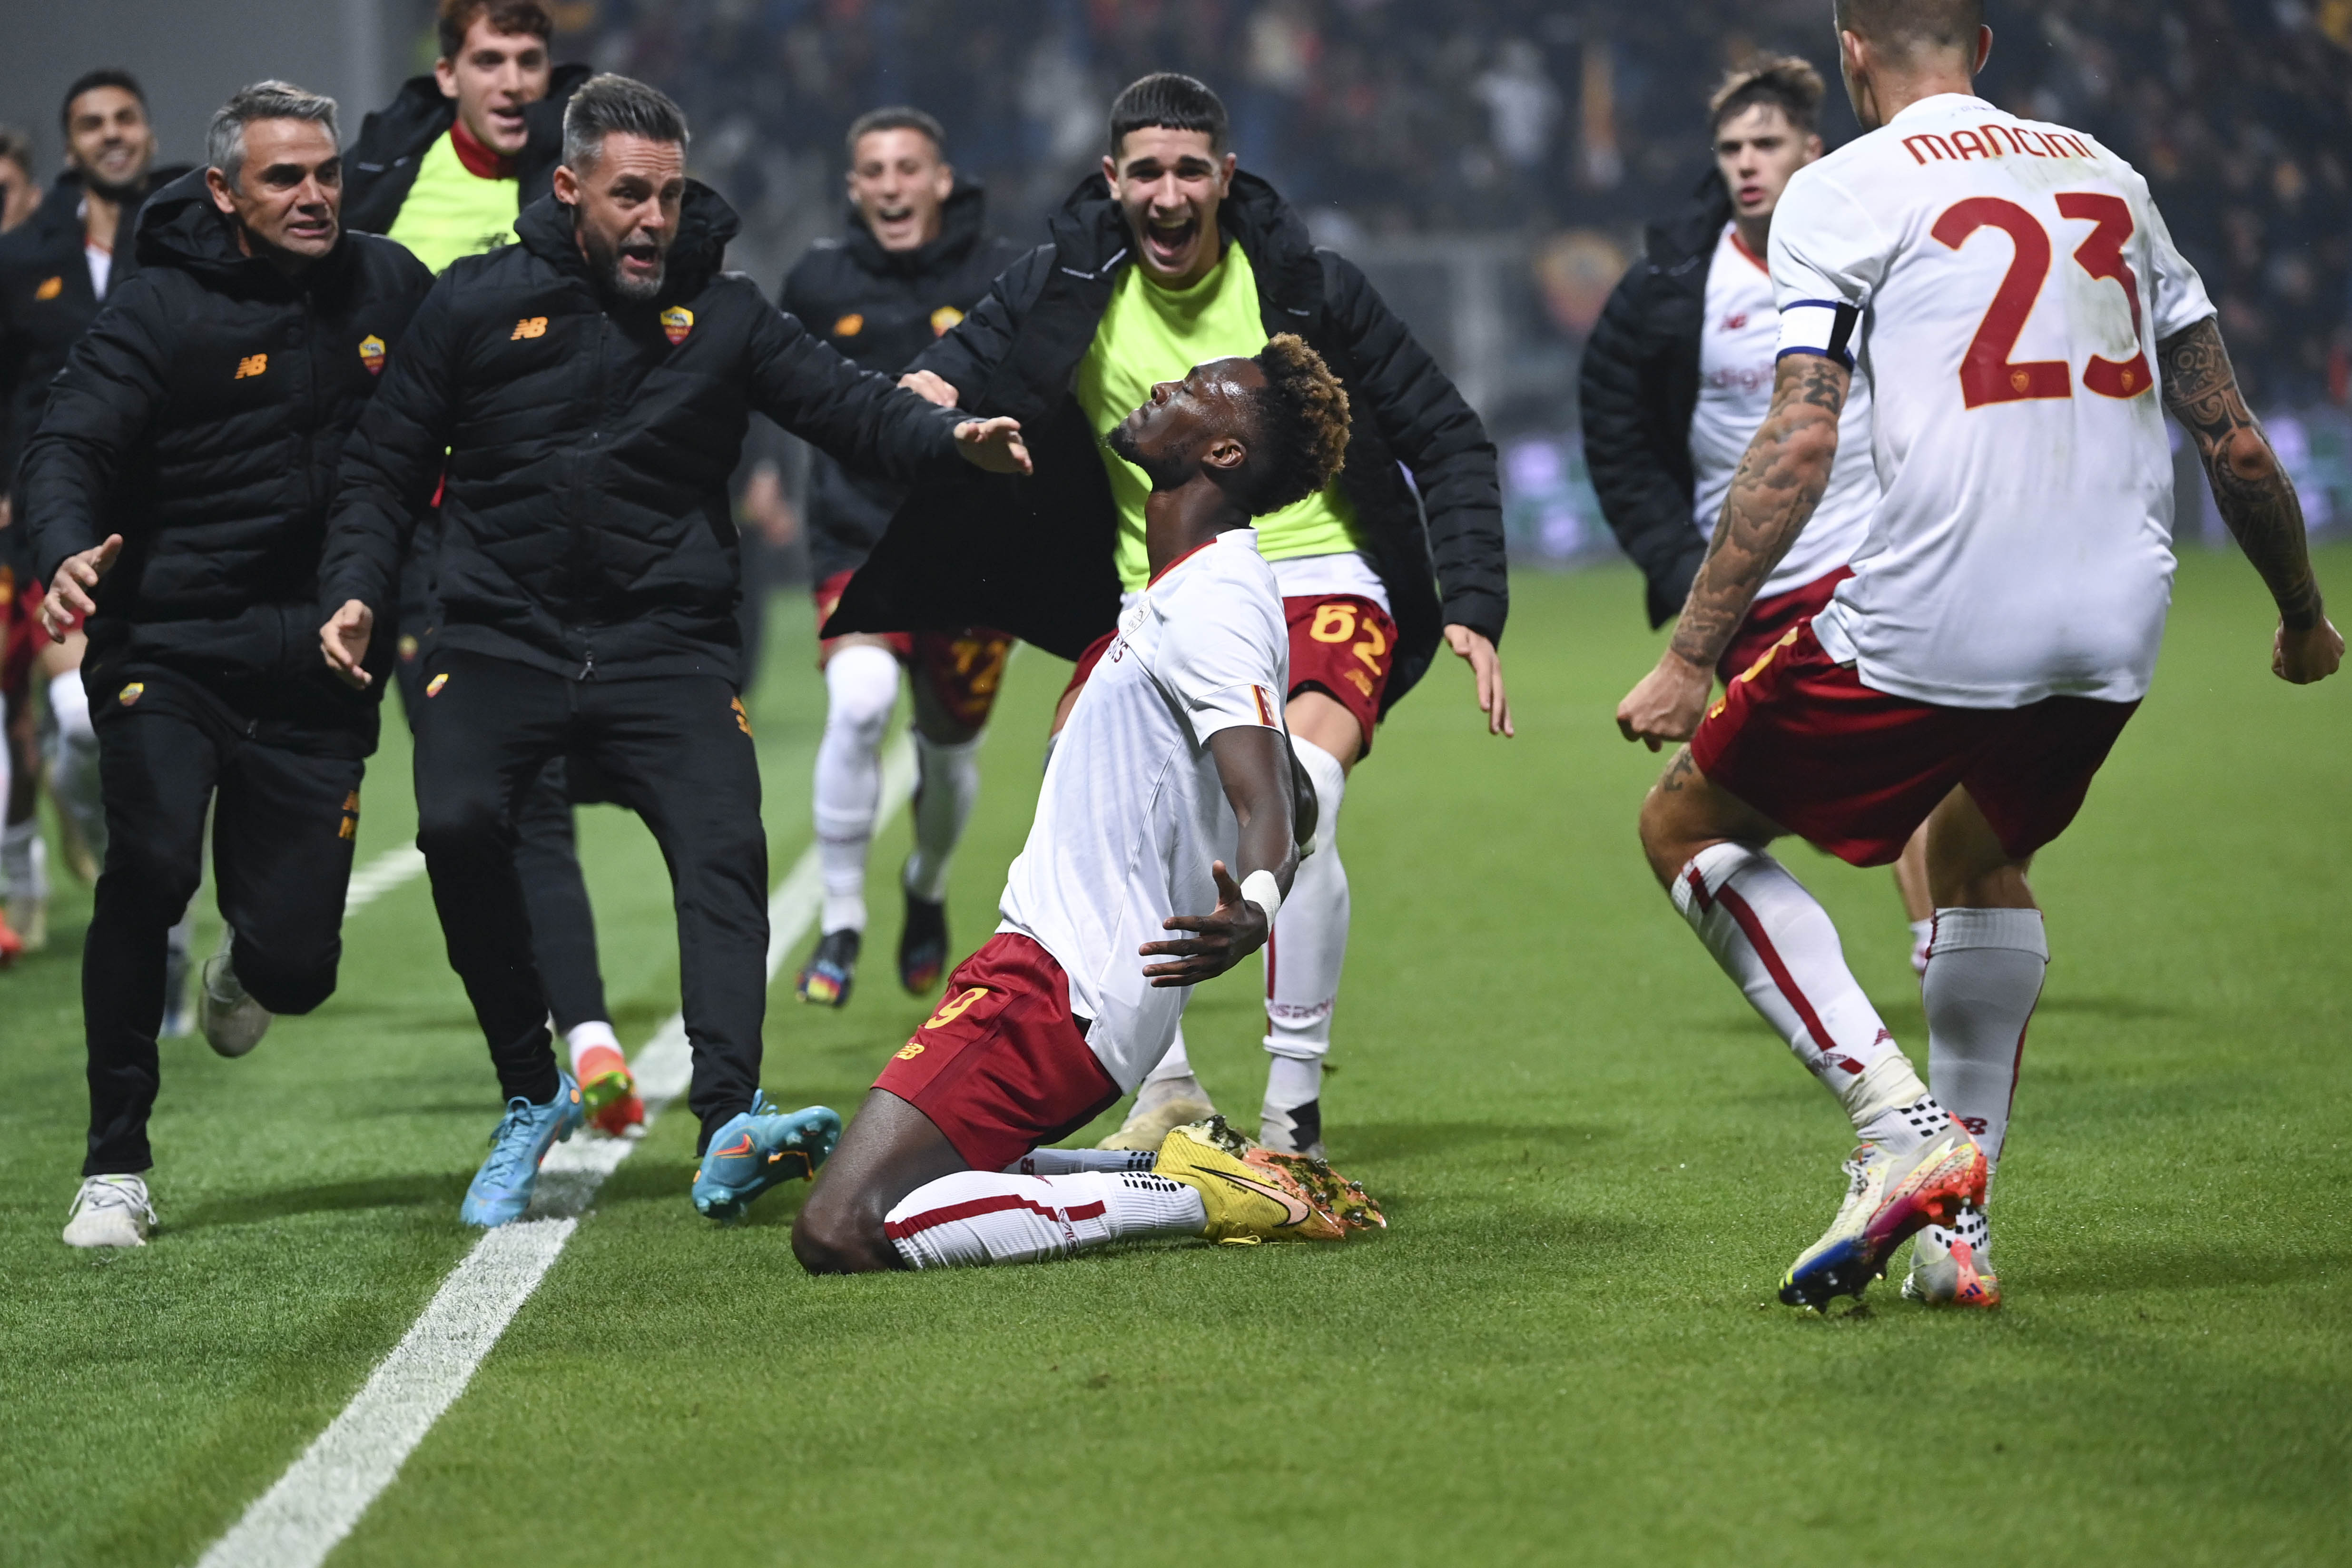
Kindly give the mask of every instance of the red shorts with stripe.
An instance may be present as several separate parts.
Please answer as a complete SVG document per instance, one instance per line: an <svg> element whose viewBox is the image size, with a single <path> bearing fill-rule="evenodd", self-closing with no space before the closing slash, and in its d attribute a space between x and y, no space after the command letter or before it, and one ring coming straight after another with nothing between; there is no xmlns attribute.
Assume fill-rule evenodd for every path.
<svg viewBox="0 0 2352 1568"><path fill-rule="evenodd" d="M0 691L15 693L24 689L43 638L38 614L43 594L39 581L16 582L11 568L0 564Z"/></svg>
<svg viewBox="0 0 2352 1568"><path fill-rule="evenodd" d="M1000 1171L1032 1150L1069 1136L1118 1100L1121 1092L1087 1045L1069 1008L1066 973L1040 944L1018 933L998 932L951 973L941 1005L887 1065L874 1085L912 1104L935 1124L974 1170Z"/></svg>
<svg viewBox="0 0 2352 1568"><path fill-rule="evenodd" d="M2093 778L2138 704L2057 696L2019 709L1964 709L1932 705L1876 691L1823 652L1807 618L1733 681L1690 742L1693 759L1706 776L1786 829L1857 866L1894 862L1914 831L1955 784L1965 785L2011 856L2021 859L2057 837L2078 813Z"/></svg>
<svg viewBox="0 0 2352 1568"><path fill-rule="evenodd" d="M1362 756L1370 752L1397 639L1395 622L1375 601L1354 595L1307 595L1283 599L1289 637L1289 686L1285 701L1308 689L1323 692L1340 703L1360 722ZM1108 632L1088 646L1079 659L1065 692L1066 698L1084 685L1116 636Z"/></svg>
<svg viewBox="0 0 2352 1568"><path fill-rule="evenodd" d="M1756 600L1717 666L1718 678L1727 685L1772 649L1794 626L1817 615L1829 602L1837 585L1853 574L1850 566L1842 566L1798 588Z"/></svg>
<svg viewBox="0 0 2352 1568"><path fill-rule="evenodd" d="M957 632L885 633L881 639L938 700L941 709L963 728L975 731L986 723L999 689L1013 639L1009 634L986 628L968 628ZM828 578L813 591L819 627L833 615L853 574L845 571ZM845 639L820 639L820 669Z"/></svg>

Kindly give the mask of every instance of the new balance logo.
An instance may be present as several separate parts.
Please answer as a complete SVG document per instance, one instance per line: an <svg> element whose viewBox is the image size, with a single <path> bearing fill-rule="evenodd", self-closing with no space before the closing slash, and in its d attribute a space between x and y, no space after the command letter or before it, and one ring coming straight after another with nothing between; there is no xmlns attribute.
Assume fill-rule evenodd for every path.
<svg viewBox="0 0 2352 1568"><path fill-rule="evenodd" d="M544 335L548 325L548 319L542 316L520 319L510 336L509 342L539 338Z"/></svg>
<svg viewBox="0 0 2352 1568"><path fill-rule="evenodd" d="M260 376L266 373L268 366L268 357L265 353L240 358L232 380L245 379Z"/></svg>

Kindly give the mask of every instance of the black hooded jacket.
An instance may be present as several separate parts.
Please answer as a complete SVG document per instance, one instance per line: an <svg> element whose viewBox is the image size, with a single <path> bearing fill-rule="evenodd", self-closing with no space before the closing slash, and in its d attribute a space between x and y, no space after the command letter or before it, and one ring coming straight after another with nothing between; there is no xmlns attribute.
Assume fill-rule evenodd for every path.
<svg viewBox="0 0 2352 1568"><path fill-rule="evenodd" d="M689 180L662 295L646 304L608 303L574 239L571 209L546 196L519 216L520 244L457 260L434 285L383 388L346 449L321 581L327 606L357 599L388 620L402 558L447 465L436 580L442 643L583 679L706 673L738 678L740 559L727 486L753 410L850 462L911 480L961 468L951 430L958 417L852 365L769 303L750 278L719 269L737 216L713 191Z"/></svg>
<svg viewBox="0 0 2352 1568"><path fill-rule="evenodd" d="M135 236L140 272L119 287L70 353L24 458L22 485L40 574L47 579L63 559L121 533L124 550L96 590L85 678L94 688L147 668L199 681L245 717L305 748L363 755L375 742L376 701L333 680L319 655L317 573L337 463L347 435L403 351L403 335L432 279L402 247L348 232L328 256L292 279L263 259L245 256L197 172L151 196Z"/></svg>
<svg viewBox="0 0 2352 1568"><path fill-rule="evenodd" d="M0 239L0 484L15 475L25 446L38 425L50 384L73 345L99 313L101 303L92 288L84 248L83 184L77 174L61 174L30 219ZM144 196L124 205L117 232L118 241L109 275L110 296L139 270L134 241ZM152 170L146 190L155 192L189 171L182 166Z"/></svg>
<svg viewBox="0 0 2352 1568"><path fill-rule="evenodd" d="M456 100L443 96L436 76L427 73L404 81L390 105L365 117L358 138L346 153L343 220L347 227L371 234L387 233L414 184L422 158L456 121ZM593 74L593 67L571 63L552 68L548 96L524 109L529 140L514 162L522 207L551 193L552 170L562 162L562 118L572 92Z"/></svg>
<svg viewBox="0 0 2352 1568"><path fill-rule="evenodd" d="M980 185L959 182L943 205L940 237L911 252L887 252L878 244L853 205L844 238L820 240L784 278L780 296L782 308L863 368L895 376L974 308L998 273L1023 253L1010 240L984 236L985 194ZM861 565L907 493L905 487L877 476L853 473L820 453L812 466L806 510L813 572L817 583Z"/></svg>
<svg viewBox="0 0 2352 1568"><path fill-rule="evenodd" d="M1124 218L1099 174L1083 182L1049 226L1053 240L1015 262L967 319L914 362L954 384L971 414L1020 418L1035 465L1035 477L964 476L914 490L849 588L826 633L995 626L1067 658L1115 626L1120 591L1113 559L1118 518L1095 439L1071 389L1131 248ZM1295 331L1318 350L1351 395L1352 430L1340 482L1365 535L1365 550L1389 593L1401 636L1384 701L1392 705L1427 669L1444 624L1463 624L1499 642L1507 611L1508 586L1495 450L1475 414L1354 265L1310 243L1303 223L1264 180L1239 173L1219 210L1220 227L1251 259L1266 332Z"/></svg>
<svg viewBox="0 0 2352 1568"><path fill-rule="evenodd" d="M1646 580L1646 610L1654 628L1679 615L1708 544L1694 522L1695 476L1689 451L1689 430L1698 398L1700 350L1709 264L1732 206L1721 175L1711 172L1684 211L1647 230L1645 257L1634 264L1612 294L1585 347L1579 380L1586 464L1608 524Z"/></svg>

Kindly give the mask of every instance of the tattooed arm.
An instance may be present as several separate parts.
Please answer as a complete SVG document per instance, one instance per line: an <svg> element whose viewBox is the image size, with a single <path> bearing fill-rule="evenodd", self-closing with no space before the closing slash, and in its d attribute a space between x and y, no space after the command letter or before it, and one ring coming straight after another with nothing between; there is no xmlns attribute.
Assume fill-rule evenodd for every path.
<svg viewBox="0 0 2352 1568"><path fill-rule="evenodd" d="M1851 384L1848 368L1819 354L1791 354L1779 360L1771 407L1736 471L1725 507L1665 655L1621 704L1616 718L1625 739L1643 741L1654 752L1664 742L1689 740L1702 718L1716 667L1747 614L1759 588L1803 529L1825 490L1836 454L1839 421Z"/></svg>
<svg viewBox="0 0 2352 1568"><path fill-rule="evenodd" d="M2273 595L2282 617L2274 641L2273 669L2284 679L2301 685L2333 674L2341 661L2345 641L2328 623L2309 557L2305 523L2296 493L2242 397L2215 320L2210 317L2159 343L2165 405L2194 438L2217 504L2226 523Z"/></svg>

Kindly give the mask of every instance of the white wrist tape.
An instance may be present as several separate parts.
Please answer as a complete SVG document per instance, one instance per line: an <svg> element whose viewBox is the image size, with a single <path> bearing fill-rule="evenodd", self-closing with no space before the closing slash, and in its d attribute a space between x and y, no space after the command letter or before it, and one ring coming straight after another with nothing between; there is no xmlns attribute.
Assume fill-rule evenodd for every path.
<svg viewBox="0 0 2352 1568"><path fill-rule="evenodd" d="M1241 895L1246 900L1256 903L1261 907L1270 926L1277 915L1283 900L1276 877L1270 871L1260 869L1248 874L1241 883Z"/></svg>

